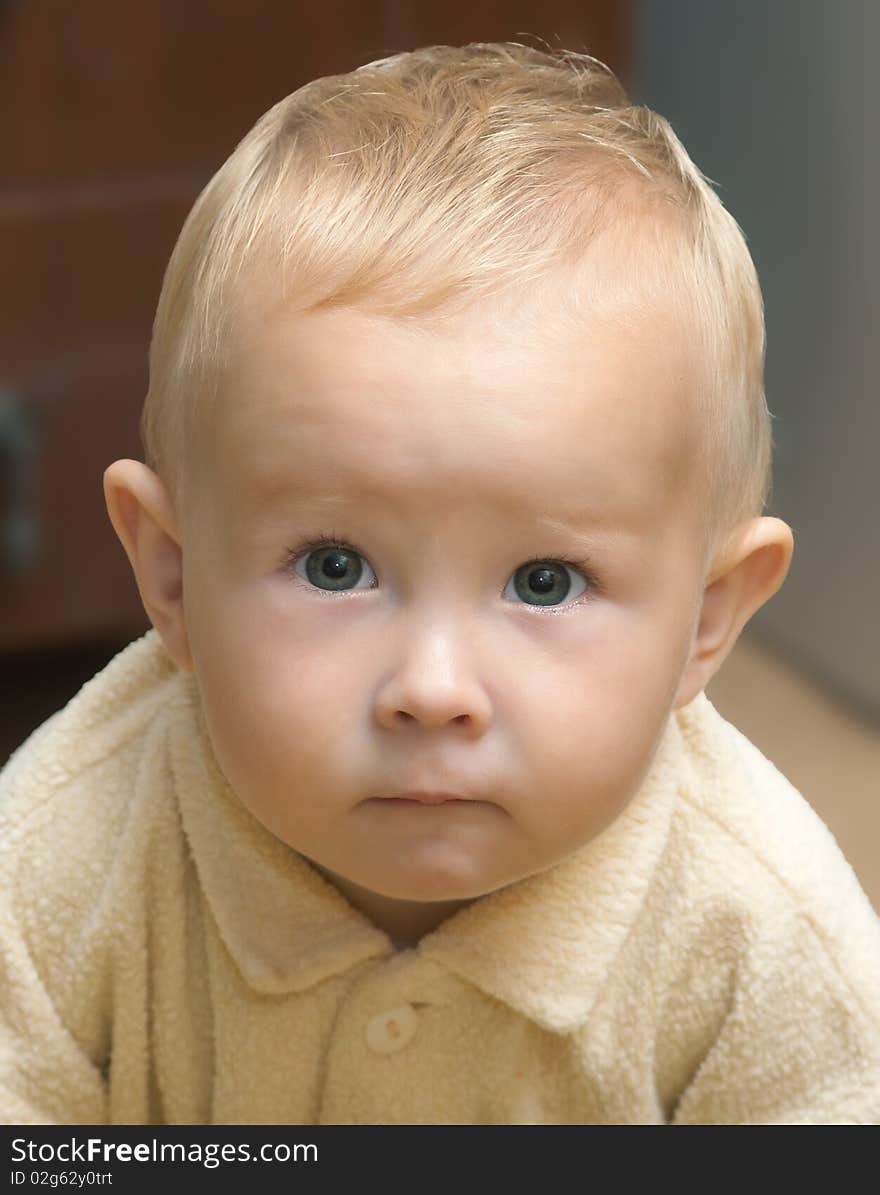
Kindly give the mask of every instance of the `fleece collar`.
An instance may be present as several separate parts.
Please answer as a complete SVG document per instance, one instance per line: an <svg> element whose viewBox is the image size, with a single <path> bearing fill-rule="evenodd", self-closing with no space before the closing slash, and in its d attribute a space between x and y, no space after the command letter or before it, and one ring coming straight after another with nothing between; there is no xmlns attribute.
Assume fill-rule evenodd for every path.
<svg viewBox="0 0 880 1195"><path fill-rule="evenodd" d="M639 916L665 848L682 774L682 737L678 714L672 714L646 778L623 814L594 840L552 868L466 906L421 940L416 950L543 1027L556 1032L569 1032L584 1023L630 930ZM264 994L301 992L368 959L394 955L393 943L302 857L271 834L241 804L218 767L201 714L197 685L191 674L184 673L168 707L170 764L183 824L205 896L224 943L249 986Z"/></svg>

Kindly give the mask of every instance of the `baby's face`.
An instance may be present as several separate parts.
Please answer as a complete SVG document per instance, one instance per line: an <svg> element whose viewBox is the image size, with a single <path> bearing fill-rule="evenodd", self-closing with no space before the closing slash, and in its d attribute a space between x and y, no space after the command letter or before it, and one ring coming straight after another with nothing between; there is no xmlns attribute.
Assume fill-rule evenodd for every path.
<svg viewBox="0 0 880 1195"><path fill-rule="evenodd" d="M616 323L587 318L579 335L563 334L551 310L534 303L507 317L485 306L443 333L414 330L347 310L300 317L277 311L243 335L222 391L215 427L201 440L199 498L183 522L186 627L210 735L221 767L244 805L273 833L350 891L358 889L407 902L467 901L547 868L592 838L619 814L639 788L675 702L702 595L698 512L689 493L684 411L691 378L686 334L657 311L634 311ZM432 805L388 799L409 792L443 792L457 800Z"/></svg>

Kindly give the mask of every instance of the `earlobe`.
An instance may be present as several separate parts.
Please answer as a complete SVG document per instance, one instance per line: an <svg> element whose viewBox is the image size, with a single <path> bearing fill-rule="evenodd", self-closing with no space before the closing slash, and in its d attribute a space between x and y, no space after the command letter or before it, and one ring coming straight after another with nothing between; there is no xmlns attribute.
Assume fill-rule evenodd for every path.
<svg viewBox="0 0 880 1195"><path fill-rule="evenodd" d="M689 703L704 689L734 646L743 628L756 611L769 600L786 579L793 552L793 536L790 528L778 518L761 517L749 521L730 538L710 571L710 582L705 588L699 619L687 665L683 673L673 709L678 709Z"/></svg>
<svg viewBox="0 0 880 1195"><path fill-rule="evenodd" d="M104 474L104 493L109 518L129 559L146 613L161 637L166 648L179 667L190 672L193 666L186 633L183 604L183 564L181 540L173 507L165 485L155 472L140 461L118 460L108 467Z"/></svg>

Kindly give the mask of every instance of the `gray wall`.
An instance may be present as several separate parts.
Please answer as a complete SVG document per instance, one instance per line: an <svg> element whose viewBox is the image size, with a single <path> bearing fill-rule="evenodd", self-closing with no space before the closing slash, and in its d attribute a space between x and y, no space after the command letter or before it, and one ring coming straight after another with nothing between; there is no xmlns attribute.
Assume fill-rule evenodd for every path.
<svg viewBox="0 0 880 1195"><path fill-rule="evenodd" d="M635 0L636 55L630 90L634 102L646 104L668 118L696 163L716 184L721 199L743 228L763 286L768 336L766 382L776 444L773 498L767 512L784 519L793 529L796 549L786 585L753 619L750 628L874 718L880 720L880 404L878 400L878 336L880 332L880 150L877 131L880 108L875 61L880 43L880 4L870 0Z"/></svg>

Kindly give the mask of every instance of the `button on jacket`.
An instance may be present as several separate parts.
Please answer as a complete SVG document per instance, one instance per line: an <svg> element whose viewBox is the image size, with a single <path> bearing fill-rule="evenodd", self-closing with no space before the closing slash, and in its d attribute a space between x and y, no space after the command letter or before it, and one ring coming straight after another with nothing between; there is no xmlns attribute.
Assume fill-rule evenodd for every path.
<svg viewBox="0 0 880 1195"><path fill-rule="evenodd" d="M530 1124L877 1123L880 1119L880 923L829 831L781 774L701 696L672 715L649 774L624 813L597 838L551 869L464 907L413 948L400 950L299 855L271 835L239 802L217 767L202 719L194 677L177 669L154 630L129 646L21 746L0 775L0 1120L9 1124Z"/></svg>

